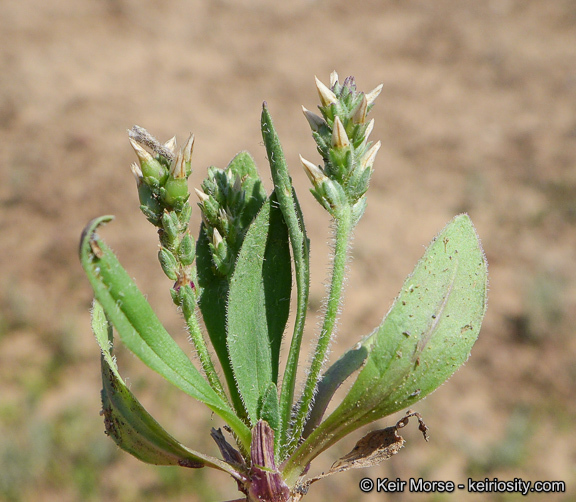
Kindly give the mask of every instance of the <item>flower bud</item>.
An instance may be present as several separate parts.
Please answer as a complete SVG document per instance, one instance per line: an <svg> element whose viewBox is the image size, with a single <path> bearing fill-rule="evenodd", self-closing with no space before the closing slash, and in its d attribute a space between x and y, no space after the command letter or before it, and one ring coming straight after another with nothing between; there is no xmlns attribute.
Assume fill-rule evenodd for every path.
<svg viewBox="0 0 576 502"><path fill-rule="evenodd" d="M193 151L194 143L195 139L193 134L190 135L182 151L186 172L186 177L190 176L192 171L191 166L191 159Z"/></svg>
<svg viewBox="0 0 576 502"><path fill-rule="evenodd" d="M374 127L374 119L371 119L366 128L364 132L364 139L366 140L368 138L372 131Z"/></svg>
<svg viewBox="0 0 576 502"><path fill-rule="evenodd" d="M194 261L195 255L195 247L194 240L190 234L186 233L182 239L179 246L178 251L178 255L180 262L184 265L190 265Z"/></svg>
<svg viewBox="0 0 576 502"><path fill-rule="evenodd" d="M212 244L216 249L224 242L222 237L220 233L217 228L213 228L212 240Z"/></svg>
<svg viewBox="0 0 576 502"><path fill-rule="evenodd" d="M130 138L130 142L139 160L143 179L145 183L154 186L161 186L165 182L168 173L163 165L143 148L134 140Z"/></svg>
<svg viewBox="0 0 576 502"><path fill-rule="evenodd" d="M368 103L367 99L364 94L357 107L354 112L352 119L355 124L363 124L366 120L368 109Z"/></svg>
<svg viewBox="0 0 576 502"><path fill-rule="evenodd" d="M164 143L164 147L174 153L176 152L177 145L176 138L175 136L169 140Z"/></svg>
<svg viewBox="0 0 576 502"><path fill-rule="evenodd" d="M211 241L209 245L212 254L212 258L215 268L219 275L226 276L229 274L232 269L234 261L234 255L233 251L228 244L222 237L218 229L213 228Z"/></svg>
<svg viewBox="0 0 576 502"><path fill-rule="evenodd" d="M161 220L162 228L164 237L171 246L177 239L179 235L179 223L176 215L174 212L164 211L162 215Z"/></svg>
<svg viewBox="0 0 576 502"><path fill-rule="evenodd" d="M321 102L323 106L327 106L333 103L337 102L337 98L333 91L328 88L319 79L315 77L316 85L317 89Z"/></svg>
<svg viewBox="0 0 576 502"><path fill-rule="evenodd" d="M154 194L154 190L146 183L141 183L138 187L138 193L140 204L141 204L140 209L149 221L156 226L159 226L162 213L163 213L163 206Z"/></svg>
<svg viewBox="0 0 576 502"><path fill-rule="evenodd" d="M353 225L356 225L363 215L365 211L367 204L367 198L363 195L352 207L352 217Z"/></svg>
<svg viewBox="0 0 576 502"><path fill-rule="evenodd" d="M140 205L140 209L149 222L158 227L161 225L161 212L156 212L150 209L148 206L144 205Z"/></svg>
<svg viewBox="0 0 576 502"><path fill-rule="evenodd" d="M185 318L189 318L193 316L195 311L196 304L194 292L189 285L185 285L180 288L179 293L179 303L182 309Z"/></svg>
<svg viewBox="0 0 576 502"><path fill-rule="evenodd" d="M187 229L189 225L192 212L191 204L185 203L182 208L177 214L180 229Z"/></svg>
<svg viewBox="0 0 576 502"><path fill-rule="evenodd" d="M194 188L196 194L201 204L207 202L210 198L208 195L201 190Z"/></svg>
<svg viewBox="0 0 576 502"><path fill-rule="evenodd" d="M344 208L348 203L347 197L345 192L341 185L337 182L327 179L322 186L323 196L325 200L329 203L330 209L330 213L334 215L338 213L339 209Z"/></svg>
<svg viewBox="0 0 576 502"><path fill-rule="evenodd" d="M183 152L181 150L172 162L170 168L169 174L171 178L178 179L185 179L187 178Z"/></svg>
<svg viewBox="0 0 576 502"><path fill-rule="evenodd" d="M371 169L374 163L376 155L381 147L381 143L382 142L378 141L366 152L361 160L360 166L362 170Z"/></svg>
<svg viewBox="0 0 576 502"><path fill-rule="evenodd" d="M143 176L142 172L140 168L137 163L132 163L131 166L131 170L136 180L137 186L137 188L139 188L143 181Z"/></svg>
<svg viewBox="0 0 576 502"><path fill-rule="evenodd" d="M372 106L375 100L380 94L383 88L383 84L380 84L375 88L371 91L365 95L367 102L368 107Z"/></svg>
<svg viewBox="0 0 576 502"><path fill-rule="evenodd" d="M314 186L316 186L323 182L327 178L323 172L318 166L307 160L300 155L299 157L305 172L310 180Z"/></svg>
<svg viewBox="0 0 576 502"><path fill-rule="evenodd" d="M176 259L172 253L166 248L162 247L159 251L158 256L161 266L166 276L170 279L175 281L178 277L178 264Z"/></svg>
<svg viewBox="0 0 576 502"><path fill-rule="evenodd" d="M337 72L335 70L331 72L330 77L330 87L333 88L338 82L339 77Z"/></svg>
<svg viewBox="0 0 576 502"><path fill-rule="evenodd" d="M343 124L339 116L336 116L333 127L332 136L332 146L336 148L341 149L348 147L350 144L350 142Z"/></svg>
<svg viewBox="0 0 576 502"><path fill-rule="evenodd" d="M180 209L187 200L189 196L187 180L185 177L175 179L171 177L165 183L162 197L165 203L170 207Z"/></svg>
<svg viewBox="0 0 576 502"><path fill-rule="evenodd" d="M321 117L313 113L307 109L302 105L302 110L304 115L308 122L313 132L314 131L319 131L323 127L327 127L326 121Z"/></svg>

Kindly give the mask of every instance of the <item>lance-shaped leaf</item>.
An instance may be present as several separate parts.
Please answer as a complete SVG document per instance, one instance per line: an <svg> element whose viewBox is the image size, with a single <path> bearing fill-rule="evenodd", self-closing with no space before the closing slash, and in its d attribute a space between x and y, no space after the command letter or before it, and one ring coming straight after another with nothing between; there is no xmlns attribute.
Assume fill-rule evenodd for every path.
<svg viewBox="0 0 576 502"><path fill-rule="evenodd" d="M258 414L260 418L268 423L273 430L277 430L280 422L278 403L278 393L276 385L272 381L261 399L261 404L259 408Z"/></svg>
<svg viewBox="0 0 576 502"><path fill-rule="evenodd" d="M102 400L106 431L118 446L142 461L157 465L176 465L192 468L212 467L231 474L235 479L241 480L245 477L228 464L216 458L189 449L181 444L159 425L157 421L150 415L126 386L118 371L116 363L112 355L113 339L113 328L107 321L102 306L94 300L92 315L92 328L102 352L101 361L103 387L102 392Z"/></svg>
<svg viewBox="0 0 576 502"><path fill-rule="evenodd" d="M313 404L302 436L305 438L317 427L321 420L327 407L336 391L342 384L349 377L362 366L368 354L367 347L359 343L340 357L323 375L318 384Z"/></svg>
<svg viewBox="0 0 576 502"><path fill-rule="evenodd" d="M108 318L116 328L123 343L147 365L183 391L205 404L228 423L246 447L250 445L250 431L231 409L227 402L214 391L182 350L170 336L157 317L148 302L119 262L114 254L96 234L97 227L112 220L111 215L93 219L84 230L80 246L80 258L97 300L101 303Z"/></svg>
<svg viewBox="0 0 576 502"><path fill-rule="evenodd" d="M370 351L361 371L345 399L331 415L313 431L288 462L285 472L289 478L297 475L298 466L305 465L322 451L347 434L361 426L410 406L437 388L455 372L467 359L479 332L486 307L487 267L484 255L472 223L467 215L460 215L453 219L435 239L404 284L400 294L378 329L361 343Z"/></svg>
<svg viewBox="0 0 576 502"><path fill-rule="evenodd" d="M306 233L302 212L290 177L282 147L266 104L264 102L261 118L261 128L270 166L276 194L288 229L294 263L294 269L297 292L296 310L293 334L287 358L283 379L279 405L280 415L280 428L277 432L276 437L283 450L289 442L288 433L288 426L290 422L298 368L300 351L305 324L308 305L310 275L309 266L309 240Z"/></svg>
<svg viewBox="0 0 576 502"><path fill-rule="evenodd" d="M230 285L227 322L228 338L228 350L237 385L252 423L256 424L260 417L258 412L262 398L272 383L277 383L280 345L288 317L291 289L291 263L287 228L273 193L263 206L247 232L237 261Z"/></svg>

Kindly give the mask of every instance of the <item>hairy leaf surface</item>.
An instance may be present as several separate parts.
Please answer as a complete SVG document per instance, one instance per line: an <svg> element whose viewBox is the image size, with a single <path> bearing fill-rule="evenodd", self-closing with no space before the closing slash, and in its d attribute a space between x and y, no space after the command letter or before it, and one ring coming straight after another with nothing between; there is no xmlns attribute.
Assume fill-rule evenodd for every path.
<svg viewBox="0 0 576 502"><path fill-rule="evenodd" d="M250 432L228 405L210 386L187 356L166 331L149 304L111 250L106 245L95 233L99 226L111 220L112 216L104 216L91 221L84 231L80 247L81 262L92 286L96 298L104 308L105 313L117 330L122 342L149 367L157 372L180 389L208 406L217 414L226 420L243 441L250 441Z"/></svg>
<svg viewBox="0 0 576 502"><path fill-rule="evenodd" d="M230 282L230 276L223 276L215 273L208 239L202 223L197 244L196 259L198 278L201 293L199 305L210 339L222 366L235 408L240 414L244 416L244 409L236 388L234 377L230 362L226 340L226 311ZM258 212L266 198L266 194L262 186L253 158L246 152L240 152L230 163L227 168L244 180L242 185L246 192L246 203L241 214L239 225L247 229ZM244 235L240 235L237 244L241 246Z"/></svg>
<svg viewBox="0 0 576 502"><path fill-rule="evenodd" d="M228 349L232 366L240 392L252 423L255 424L259 420L258 412L261 400L272 382L277 384L280 346L288 317L292 278L287 228L273 193L263 206L246 234L235 268L230 285L228 309Z"/></svg>
<svg viewBox="0 0 576 502"><path fill-rule="evenodd" d="M94 300L92 316L92 328L102 352L101 363L103 388L102 393L102 402L107 434L113 439L118 446L142 461L157 465L177 465L191 468L212 467L229 473L237 479L241 477L230 465L216 458L191 450L180 443L158 424L126 386L118 371L116 363L112 355L113 341L112 327L108 324L102 306Z"/></svg>
<svg viewBox="0 0 576 502"><path fill-rule="evenodd" d="M293 461L304 463L353 430L412 405L440 386L468 359L471 349L478 336L486 307L487 267L484 254L472 223L466 214L454 218L433 241L411 275L407 278L397 299L379 327L361 343L368 351L368 355L356 380L344 400L332 414L313 431L294 456Z"/></svg>

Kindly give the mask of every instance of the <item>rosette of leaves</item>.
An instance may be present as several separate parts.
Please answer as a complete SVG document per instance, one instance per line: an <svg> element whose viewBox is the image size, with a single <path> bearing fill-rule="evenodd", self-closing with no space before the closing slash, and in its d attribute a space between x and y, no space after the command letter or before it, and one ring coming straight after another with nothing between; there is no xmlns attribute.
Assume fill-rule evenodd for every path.
<svg viewBox="0 0 576 502"><path fill-rule="evenodd" d="M365 210L367 192L379 144L368 139L374 125L367 117L382 86L369 93L358 92L351 76L341 83L333 72L329 88L317 80L320 116L304 109L322 160L321 166L301 158L312 185L312 194L333 218L334 241L331 273L321 329L313 347L309 366L299 364L309 293L309 244L300 207L289 176L284 155L266 104L262 110L261 128L274 184L272 193L265 192L252 157L243 151L224 170L212 167L197 193L202 220L197 240L192 239L188 227L191 211L187 183L191 172L192 136L180 151L174 139L162 144L139 127L129 133L140 163L133 166L143 214L160 230L160 265L174 283L170 292L188 327L201 369L197 367L166 331L142 293L98 234L99 227L113 218L106 216L92 220L83 233L79 256L95 293L92 326L102 354L102 398L106 432L120 447L145 462L194 468L211 467L232 475L247 500L283 502L302 499L312 482L347 469L373 465L395 454L405 444L398 432L415 415L426 439L427 429L419 414L410 410L394 426L369 433L326 474L307 479L309 464L327 448L364 425L410 407L441 385L466 361L477 338L486 307L487 263L469 216L457 215L432 241L380 325L331 365L327 365L328 346L334 338L352 232ZM180 443L153 419L123 382L112 354L114 329L123 343L142 361L188 395L203 403L222 420L228 437L219 428L210 431L222 458L196 451ZM337 388L349 379L347 396L324 416ZM291 296L295 297L293 331L287 333ZM284 373L280 374L282 345L287 348ZM299 374L305 385L297 396L296 384Z"/></svg>

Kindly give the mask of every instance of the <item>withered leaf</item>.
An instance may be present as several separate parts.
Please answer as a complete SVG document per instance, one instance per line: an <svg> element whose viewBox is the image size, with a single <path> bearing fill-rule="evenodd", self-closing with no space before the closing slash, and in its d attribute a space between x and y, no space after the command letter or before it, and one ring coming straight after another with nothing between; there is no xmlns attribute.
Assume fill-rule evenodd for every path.
<svg viewBox="0 0 576 502"><path fill-rule="evenodd" d="M378 464L394 455L403 447L405 440L398 434L396 425L387 428L370 432L357 442L354 448L346 455L337 460L332 466L329 472L332 473L342 472L352 468L357 468L370 467Z"/></svg>
<svg viewBox="0 0 576 502"><path fill-rule="evenodd" d="M241 466L245 466L245 462L242 456L239 451L234 448L225 438L221 430L221 429L212 428L210 434L213 439L216 443L223 457L225 462Z"/></svg>
<svg viewBox="0 0 576 502"><path fill-rule="evenodd" d="M405 427L408 422L410 417L417 417L419 424L419 429L423 434L426 441L428 441L427 428L422 419L419 413L409 410L404 417L397 422L394 426L370 432L357 442L354 448L346 455L337 460L332 466L328 474L342 472L352 468L361 468L374 466L396 454L404 445L405 441L398 433L398 429Z"/></svg>

